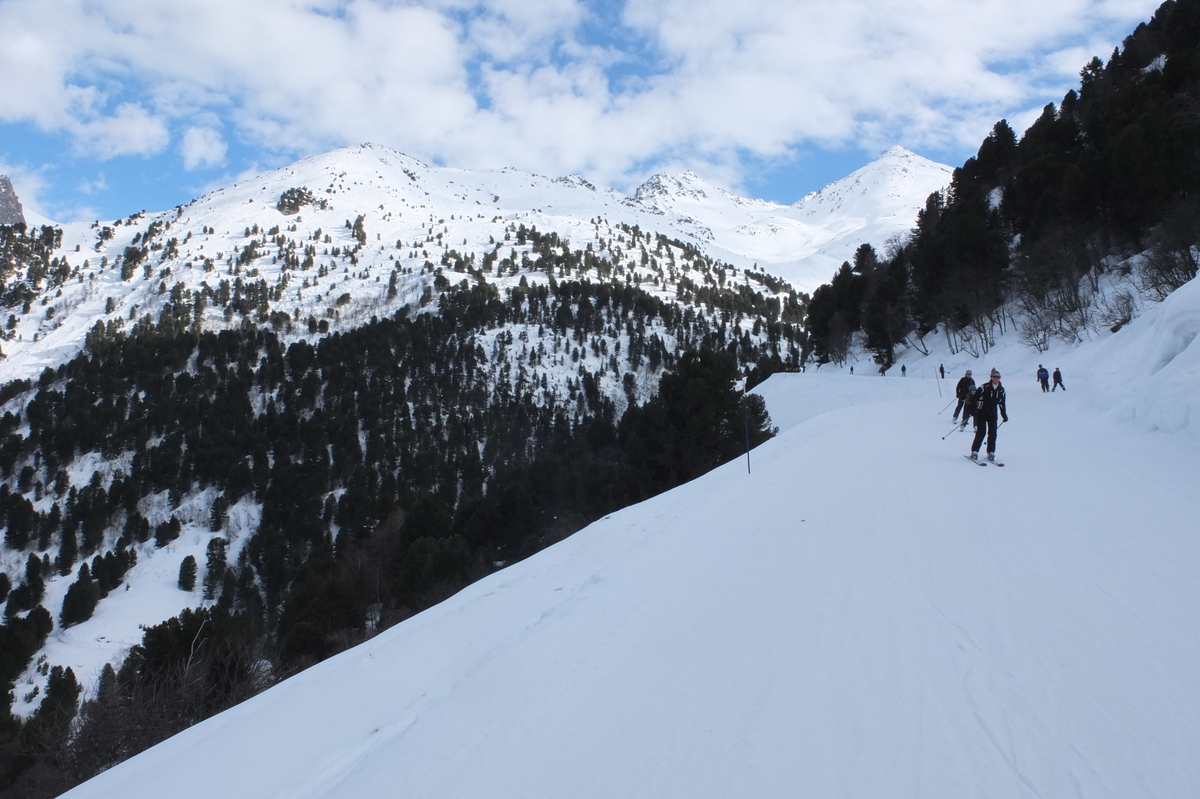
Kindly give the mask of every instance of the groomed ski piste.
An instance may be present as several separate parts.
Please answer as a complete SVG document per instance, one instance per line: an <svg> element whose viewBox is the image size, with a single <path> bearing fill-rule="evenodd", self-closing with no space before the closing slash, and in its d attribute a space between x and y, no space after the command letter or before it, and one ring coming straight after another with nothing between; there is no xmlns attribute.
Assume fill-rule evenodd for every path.
<svg viewBox="0 0 1200 799"><path fill-rule="evenodd" d="M930 379L941 356L909 361L907 378L836 372L776 375L760 388L781 434L743 458L657 498L608 516L557 545L471 586L453 598L98 776L68 797L493 797L1110 797L1192 798L1200 791L1200 437L1200 283L1194 281L1116 334L1077 349L1041 354L1003 342L984 360L946 360L946 383ZM1002 371L1011 422L1000 429L998 451L1008 468L970 468L968 432L941 439L951 425L945 403L963 367L980 373L993 366ZM1038 363L1062 368L1068 391L1043 394L1033 378Z"/></svg>

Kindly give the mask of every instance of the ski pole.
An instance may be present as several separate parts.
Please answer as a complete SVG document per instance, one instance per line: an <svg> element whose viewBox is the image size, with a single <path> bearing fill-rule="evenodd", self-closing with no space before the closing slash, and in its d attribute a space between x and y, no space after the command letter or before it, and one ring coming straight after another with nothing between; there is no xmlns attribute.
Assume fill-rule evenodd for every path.
<svg viewBox="0 0 1200 799"><path fill-rule="evenodd" d="M952 399L944 408L939 411L939 415L942 413L952 405L955 401L955 399Z"/></svg>
<svg viewBox="0 0 1200 799"><path fill-rule="evenodd" d="M945 435L941 437L943 441L951 434L957 430L961 431L966 426L961 427L957 424Z"/></svg>

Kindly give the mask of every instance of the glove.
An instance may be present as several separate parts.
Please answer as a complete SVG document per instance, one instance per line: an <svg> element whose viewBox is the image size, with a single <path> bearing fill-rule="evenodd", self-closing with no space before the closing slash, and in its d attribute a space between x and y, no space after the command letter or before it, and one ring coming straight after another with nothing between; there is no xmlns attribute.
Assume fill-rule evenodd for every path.
<svg viewBox="0 0 1200 799"><path fill-rule="evenodd" d="M1002 415L1002 418L1003 422L1007 423L1009 420L1007 416L1006 415Z"/></svg>

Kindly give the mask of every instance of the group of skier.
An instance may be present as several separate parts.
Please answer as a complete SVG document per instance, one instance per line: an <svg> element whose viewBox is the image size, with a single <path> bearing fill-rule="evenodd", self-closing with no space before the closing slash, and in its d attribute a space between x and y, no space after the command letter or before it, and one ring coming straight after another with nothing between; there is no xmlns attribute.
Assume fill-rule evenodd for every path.
<svg viewBox="0 0 1200 799"><path fill-rule="evenodd" d="M1060 387L1065 391L1065 385L1062 380L1062 374L1057 366L1053 373L1053 389L1050 385L1050 373L1040 363L1035 377L1041 385L1043 393L1048 393L1058 389Z"/></svg>
<svg viewBox="0 0 1200 799"><path fill-rule="evenodd" d="M986 436L986 459L995 464L996 437L999 424L1008 421L1005 390L1000 381L1001 375L994 367L990 373L988 382L977 387L972 376L972 371L968 369L956 385L955 393L957 404L952 418L959 426L960 431L965 428L969 420L974 419L975 433L969 459L979 461L979 451ZM1039 364L1037 378L1044 392L1050 392L1059 388L1066 390L1059 367L1054 369L1053 376L1053 389L1049 385L1050 376L1045 367Z"/></svg>
<svg viewBox="0 0 1200 799"><path fill-rule="evenodd" d="M977 387L973 379L971 370L967 370L956 386L957 405L953 417L957 423L962 412L960 430L964 429L970 417L974 419L975 433L969 458L978 462L980 449L986 435L986 457L989 462L995 462L996 439L999 423L1008 421L1005 390L1001 383L1001 375L996 369L992 369L987 383Z"/></svg>

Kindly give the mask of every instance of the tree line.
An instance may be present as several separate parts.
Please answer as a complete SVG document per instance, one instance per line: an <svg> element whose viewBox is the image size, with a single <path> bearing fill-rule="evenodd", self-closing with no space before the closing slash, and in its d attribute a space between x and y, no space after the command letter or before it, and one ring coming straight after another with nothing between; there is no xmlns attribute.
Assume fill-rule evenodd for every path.
<svg viewBox="0 0 1200 799"><path fill-rule="evenodd" d="M880 365L890 367L900 344L923 347L923 337L940 328L952 349L984 354L998 333L1015 324L1023 341L1042 351L1055 337L1073 341L1087 328L1120 326L1130 319L1132 304L1126 296L1102 298L1099 290L1108 273L1135 254L1138 288L1160 299L1196 275L1200 223L1200 1L1168 0L1103 62L1096 57L1082 69L1080 87L1046 108L1020 140L1005 120L998 122L975 156L955 171L948 189L930 196L909 239L894 243L882 256L866 245L812 296L806 327L809 336L807 354L820 362L843 361L856 333Z"/></svg>

